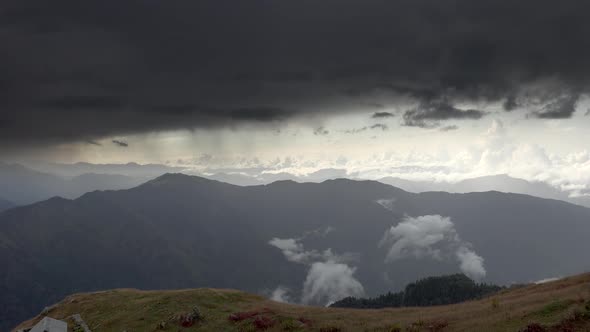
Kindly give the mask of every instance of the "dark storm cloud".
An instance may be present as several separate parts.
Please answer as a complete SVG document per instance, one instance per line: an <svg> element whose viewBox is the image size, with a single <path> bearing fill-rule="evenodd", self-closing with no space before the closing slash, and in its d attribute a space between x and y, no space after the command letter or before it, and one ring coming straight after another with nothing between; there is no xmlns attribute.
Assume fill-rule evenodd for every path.
<svg viewBox="0 0 590 332"><path fill-rule="evenodd" d="M387 112L375 112L372 116L372 118L376 119L381 118L386 118L393 117L394 115L393 113Z"/></svg>
<svg viewBox="0 0 590 332"><path fill-rule="evenodd" d="M385 124L378 123L370 126L366 126L358 128L346 130L345 129L344 133L349 134L355 134L367 131L368 130L375 130L379 129L382 131L386 131L390 128Z"/></svg>
<svg viewBox="0 0 590 332"><path fill-rule="evenodd" d="M458 109L446 102L440 102L426 102L422 103L416 107L407 111L403 115L403 124L407 126L412 126L424 128L432 128L440 126L441 121L453 119L464 120L474 120L482 118L486 113L481 111L472 109L464 110Z"/></svg>
<svg viewBox="0 0 590 332"><path fill-rule="evenodd" d="M385 131L389 129L389 127L385 124L378 123L373 125L372 125L368 128L373 129L382 129L380 130Z"/></svg>
<svg viewBox="0 0 590 332"><path fill-rule="evenodd" d="M247 122L268 124L299 116L328 116L334 112L354 111L359 103L381 105L383 95L408 98L425 105L437 100L447 100L450 108L438 116L436 111L417 110L406 114L410 125L443 121L448 118L476 118L481 115L475 111L444 116L460 102L504 102L506 110L515 109L538 97L524 91L525 87L550 81L560 90L587 93L590 77L590 22L586 14L590 8L589 1L507 0L399 0L330 0L270 1L205 0L199 1L5 0L0 6L0 37L5 46L0 54L0 142L7 145L25 141L32 144L99 139L103 137L161 130L232 126ZM533 116L544 118L563 118L572 114L566 102L563 107L557 105L536 112Z"/></svg>
<svg viewBox="0 0 590 332"><path fill-rule="evenodd" d="M533 116L544 119L563 119L571 117L575 111L576 104L579 98L579 95L574 93L575 94L570 94L559 97L551 101L546 105L539 111L533 113Z"/></svg>
<svg viewBox="0 0 590 332"><path fill-rule="evenodd" d="M110 110L117 110L123 106L123 102L119 97L99 96L61 96L47 100L41 101L38 106L42 109L44 108L58 110L58 111L62 110L66 111L71 110L99 109Z"/></svg>
<svg viewBox="0 0 590 332"><path fill-rule="evenodd" d="M102 144L98 142L92 140L88 140L84 142L88 144L90 145L101 146L102 146Z"/></svg>
<svg viewBox="0 0 590 332"><path fill-rule="evenodd" d="M445 132L457 130L459 129L459 127L455 125L450 125L442 127L438 130Z"/></svg>
<svg viewBox="0 0 590 332"><path fill-rule="evenodd" d="M112 140L112 143L119 147L127 148L129 145L129 144L123 141L117 140Z"/></svg>
<svg viewBox="0 0 590 332"><path fill-rule="evenodd" d="M329 134L329 131L322 126L319 127L314 129L313 134L317 136L325 136Z"/></svg>
<svg viewBox="0 0 590 332"><path fill-rule="evenodd" d="M519 106L518 102L516 100L516 96L512 95L511 95L507 97L503 104L504 111L505 110L510 112L518 108Z"/></svg>

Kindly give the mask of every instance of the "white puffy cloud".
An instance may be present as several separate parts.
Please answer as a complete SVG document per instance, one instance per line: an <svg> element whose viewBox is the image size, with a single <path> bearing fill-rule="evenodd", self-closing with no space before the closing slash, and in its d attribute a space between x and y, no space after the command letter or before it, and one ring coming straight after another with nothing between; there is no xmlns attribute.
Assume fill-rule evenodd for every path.
<svg viewBox="0 0 590 332"><path fill-rule="evenodd" d="M281 250L286 259L291 262L305 264L310 264L311 262L323 260L324 261L329 260L337 262L348 262L358 260L358 255L351 253L345 253L341 255L337 255L329 248L323 251L313 250L305 250L301 242L301 239L286 239L274 238L268 242L269 244ZM327 228L326 230L322 231L319 230L307 233L308 235L325 236L325 231L329 232L331 228Z"/></svg>
<svg viewBox="0 0 590 332"><path fill-rule="evenodd" d="M316 262L312 264L304 283L302 301L303 304L316 303L324 303L328 305L336 301L349 296L360 297L364 295L364 289L360 282L354 277L355 269L345 264L330 261L324 262Z"/></svg>
<svg viewBox="0 0 590 332"><path fill-rule="evenodd" d="M390 228L385 234L379 245L389 247L385 260L387 262L391 262L405 257L412 256L416 258L420 258L428 256L437 259L441 259L439 246L445 242L455 242L456 234L453 224L448 217L442 217L438 215L427 215L414 218L407 217L397 225Z"/></svg>
<svg viewBox="0 0 590 332"><path fill-rule="evenodd" d="M462 240L456 231L450 218L437 215L427 215L415 217L406 217L399 223L386 231L379 245L388 249L385 259L386 264L408 257L418 258L429 258L439 260L448 259L453 256L458 261L460 270L472 279L479 280L486 276L486 271L483 264L484 259L471 249L470 244Z"/></svg>
<svg viewBox="0 0 590 332"><path fill-rule="evenodd" d="M292 302L290 296L288 295L289 291L290 290L282 286L278 286L272 293L270 297L271 300L278 302L284 303L288 303Z"/></svg>
<svg viewBox="0 0 590 332"><path fill-rule="evenodd" d="M482 279L486 275L486 271L483 265L484 260L481 256L477 255L474 251L466 247L460 247L456 252L456 256L460 263L460 268L462 272L473 279L478 280Z"/></svg>
<svg viewBox="0 0 590 332"><path fill-rule="evenodd" d="M534 282L534 284L542 284L555 281L560 279L563 277L549 277L551 278L547 278L539 280Z"/></svg>
<svg viewBox="0 0 590 332"><path fill-rule="evenodd" d="M305 304L314 303L328 304L348 296L361 296L365 293L362 285L354 276L356 268L349 266L348 262L357 261L359 256L351 253L346 253L342 255L337 255L329 248L323 251L313 250L305 250L301 242L302 238L294 239L287 239L273 238L268 244L281 250L286 259L291 262L308 265L309 269L306 279L303 286L301 302ZM291 300L287 296L288 291L284 288L280 286L272 292L271 299L282 302L288 302ZM319 230L307 232L305 236L313 236L324 237L331 232L334 228L327 228L324 230Z"/></svg>
<svg viewBox="0 0 590 332"><path fill-rule="evenodd" d="M392 199L380 199L375 202L380 205L384 208L390 211L393 211L394 205L396 199L394 198L390 198Z"/></svg>
<svg viewBox="0 0 590 332"><path fill-rule="evenodd" d="M286 239L274 238L268 243L271 245L281 250L286 259L292 262L299 263L304 263L318 254L316 251L305 251L302 244L295 239Z"/></svg>

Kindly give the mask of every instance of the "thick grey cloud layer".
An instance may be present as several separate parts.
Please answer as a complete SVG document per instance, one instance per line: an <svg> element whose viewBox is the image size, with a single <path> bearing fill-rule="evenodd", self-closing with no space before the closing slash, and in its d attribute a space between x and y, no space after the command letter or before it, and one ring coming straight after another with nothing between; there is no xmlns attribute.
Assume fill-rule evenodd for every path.
<svg viewBox="0 0 590 332"><path fill-rule="evenodd" d="M129 144L123 141L117 140L112 140L112 143L119 147L121 147L125 148L129 146Z"/></svg>
<svg viewBox="0 0 590 332"><path fill-rule="evenodd" d="M447 102L424 102L418 106L405 112L403 116L405 126L414 126L424 128L431 128L440 126L440 121L451 119L479 119L486 114L482 111L470 109L464 110L459 109L451 105Z"/></svg>
<svg viewBox="0 0 590 332"><path fill-rule="evenodd" d="M387 112L375 112L372 116L372 118L376 119L385 118L393 117L394 115L393 113Z"/></svg>
<svg viewBox="0 0 590 332"><path fill-rule="evenodd" d="M448 108L410 111L403 116L407 125L421 125L450 118L476 119L481 115L475 111L456 113L456 102L483 101L503 101L507 110L513 110L533 97L522 88L549 81L567 95L565 99L545 100L542 108L530 111L539 118L570 118L578 95L587 91L589 82L590 22L587 18L590 3L582 0L551 1L463 0L405 0L399 1L365 0L234 1L226 0L180 1L6 0L0 6L0 37L6 47L0 55L0 141L15 144L94 139L104 136L157 130L236 125L243 122L272 123L294 117L348 110L346 106L382 102L372 99L377 90L413 98L425 106L441 100L448 101Z"/></svg>
<svg viewBox="0 0 590 332"><path fill-rule="evenodd" d="M540 118L553 119L560 119L567 118L571 117L575 110L576 104L579 98L579 94L566 94L555 99L549 102L548 104L541 108L541 110L532 114Z"/></svg>

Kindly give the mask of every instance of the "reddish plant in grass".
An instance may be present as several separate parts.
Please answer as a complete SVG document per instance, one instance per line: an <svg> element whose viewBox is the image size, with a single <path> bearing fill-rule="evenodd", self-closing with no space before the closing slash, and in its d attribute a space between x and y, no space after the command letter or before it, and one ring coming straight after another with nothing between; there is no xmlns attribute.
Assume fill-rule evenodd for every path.
<svg viewBox="0 0 590 332"><path fill-rule="evenodd" d="M274 326L276 322L271 318L267 316L258 316L254 319L253 323L255 327L259 330L265 330Z"/></svg>
<svg viewBox="0 0 590 332"><path fill-rule="evenodd" d="M341 330L340 328L331 326L332 327L324 327L320 328L320 332L340 332Z"/></svg>
<svg viewBox="0 0 590 332"><path fill-rule="evenodd" d="M584 314L578 311L576 311L566 318L564 318L561 322L554 326L554 330L561 332L573 332L576 330L574 325L584 322Z"/></svg>
<svg viewBox="0 0 590 332"><path fill-rule="evenodd" d="M312 321L309 319L303 317L299 317L297 320L306 327L311 327L312 325Z"/></svg>
<svg viewBox="0 0 590 332"><path fill-rule="evenodd" d="M434 332L439 332L444 330L449 325L448 322L443 320L444 321L438 321L431 323L428 327L429 331Z"/></svg>
<svg viewBox="0 0 590 332"><path fill-rule="evenodd" d="M230 314L228 318L230 321L237 322L252 318L257 316L261 314L260 312L256 311L250 311L248 312L238 312Z"/></svg>
<svg viewBox="0 0 590 332"><path fill-rule="evenodd" d="M570 315L563 319L556 325L552 326L552 331L565 332L573 332L577 330L576 327L587 324L590 320L590 308L588 304L585 306L586 312L581 311L577 310L570 314Z"/></svg>
<svg viewBox="0 0 590 332"><path fill-rule="evenodd" d="M566 325L562 325L557 328L557 331L562 332L574 332L576 331L575 327Z"/></svg>
<svg viewBox="0 0 590 332"><path fill-rule="evenodd" d="M229 315L228 320L236 322L241 321L247 319L253 318L259 315L273 313L270 309L266 308L265 308L261 310L252 311L240 312L233 313Z"/></svg>
<svg viewBox="0 0 590 332"><path fill-rule="evenodd" d="M546 332L547 330L543 325L536 323L531 323L524 329L520 331L523 332Z"/></svg>
<svg viewBox="0 0 590 332"><path fill-rule="evenodd" d="M177 319L182 327L190 327L197 323L204 318L197 306L195 306L192 312L176 315L174 319Z"/></svg>
<svg viewBox="0 0 590 332"><path fill-rule="evenodd" d="M191 316L187 315L183 317L181 321L181 326L184 327L192 327L194 325L194 321Z"/></svg>

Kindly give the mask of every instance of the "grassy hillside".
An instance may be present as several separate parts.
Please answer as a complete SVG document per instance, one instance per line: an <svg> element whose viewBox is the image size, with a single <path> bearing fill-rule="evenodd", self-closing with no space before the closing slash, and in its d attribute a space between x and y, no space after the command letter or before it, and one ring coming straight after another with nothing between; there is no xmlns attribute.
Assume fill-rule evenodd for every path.
<svg viewBox="0 0 590 332"><path fill-rule="evenodd" d="M267 331L483 331L524 331L528 325L530 331L590 331L590 273L543 284L509 289L485 299L452 305L421 308L405 308L370 310L309 307L277 303L258 296L231 290L204 289L165 291L145 291L126 289L72 295L45 311L46 315L60 319L69 319L71 327L73 322L68 316L79 313L93 331L252 331L261 330L268 325ZM205 319L190 327L182 327L180 321L183 314L190 313L196 305ZM16 327L21 328L31 326L44 316L40 315ZM536 328L533 323L542 324L547 330Z"/></svg>

